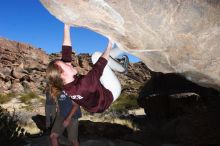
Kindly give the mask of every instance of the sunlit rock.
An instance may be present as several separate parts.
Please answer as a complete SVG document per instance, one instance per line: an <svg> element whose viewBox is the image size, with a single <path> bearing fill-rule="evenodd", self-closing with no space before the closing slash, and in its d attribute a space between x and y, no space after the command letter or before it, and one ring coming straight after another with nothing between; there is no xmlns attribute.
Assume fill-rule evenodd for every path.
<svg viewBox="0 0 220 146"><path fill-rule="evenodd" d="M165 72L163 73L174 72L181 73L187 77L190 80L205 86L214 87L219 90L220 90L220 34L220 1L216 0L137 0L64 0L41 0L42 4L48 9L51 14L61 21L71 25L85 27L111 38L116 42L120 49L124 50L129 53L134 55L141 59L151 70Z"/></svg>

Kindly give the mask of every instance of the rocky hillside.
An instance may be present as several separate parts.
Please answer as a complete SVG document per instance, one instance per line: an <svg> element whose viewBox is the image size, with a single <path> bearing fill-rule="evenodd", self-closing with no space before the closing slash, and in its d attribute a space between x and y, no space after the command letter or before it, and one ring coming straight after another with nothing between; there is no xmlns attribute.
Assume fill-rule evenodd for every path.
<svg viewBox="0 0 220 146"><path fill-rule="evenodd" d="M44 52L41 48L36 48L30 45L14 41L11 41L4 38L0 38L0 68L1 66L0 75L0 93L5 93L14 92L19 93L27 91L32 91L41 94L45 86L45 72L47 65L49 61L56 58L60 58L62 56L59 54L53 54L49 55ZM137 63L130 63L129 67L129 71L127 75L116 73L120 80L122 84L124 91L131 92L138 92L138 88L149 78L149 70L143 63L139 62ZM85 74L91 69L92 65L90 58L90 54L82 54L76 55L73 51L73 57L74 59L72 63L73 65L77 66L80 74Z"/></svg>
<svg viewBox="0 0 220 146"><path fill-rule="evenodd" d="M45 83L44 82L45 80L44 75L45 77L45 72L46 66L49 60L48 56L43 50L39 48L35 48L30 45L13 41L8 40L3 38L0 38L0 68L1 66L0 75L0 92L8 93L9 92L22 92L28 90L30 90L36 92L40 92Z"/></svg>

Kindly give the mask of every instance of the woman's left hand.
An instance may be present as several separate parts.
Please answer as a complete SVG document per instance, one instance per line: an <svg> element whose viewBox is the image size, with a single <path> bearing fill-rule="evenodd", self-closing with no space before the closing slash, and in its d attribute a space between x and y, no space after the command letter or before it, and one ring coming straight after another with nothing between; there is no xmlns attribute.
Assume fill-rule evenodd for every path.
<svg viewBox="0 0 220 146"><path fill-rule="evenodd" d="M64 120L63 125L65 127L67 127L70 123L71 119L69 118L68 118Z"/></svg>
<svg viewBox="0 0 220 146"><path fill-rule="evenodd" d="M107 48L112 48L114 46L114 42L109 38L108 40L109 40Z"/></svg>

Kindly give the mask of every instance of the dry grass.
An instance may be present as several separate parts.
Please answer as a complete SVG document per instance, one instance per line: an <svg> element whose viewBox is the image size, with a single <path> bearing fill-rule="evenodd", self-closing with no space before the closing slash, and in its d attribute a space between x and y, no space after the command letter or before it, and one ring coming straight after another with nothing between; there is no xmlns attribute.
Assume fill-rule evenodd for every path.
<svg viewBox="0 0 220 146"><path fill-rule="evenodd" d="M0 94L0 104L3 104L8 102L16 95L13 93L9 93L7 94Z"/></svg>
<svg viewBox="0 0 220 146"><path fill-rule="evenodd" d="M29 104L30 104L30 103L32 99L37 99L35 98L39 99L39 97L36 93L32 92L26 92L28 93L24 93L20 95L20 99L22 103Z"/></svg>

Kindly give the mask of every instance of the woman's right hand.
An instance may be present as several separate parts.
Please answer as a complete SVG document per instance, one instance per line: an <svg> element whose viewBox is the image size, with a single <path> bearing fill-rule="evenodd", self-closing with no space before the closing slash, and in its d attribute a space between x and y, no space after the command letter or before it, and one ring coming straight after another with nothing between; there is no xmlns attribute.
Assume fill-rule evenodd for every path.
<svg viewBox="0 0 220 146"><path fill-rule="evenodd" d="M110 39L109 38L108 46L107 47L102 54L102 57L106 59L107 61L109 59L111 48L112 50L113 45L114 45L112 40Z"/></svg>

